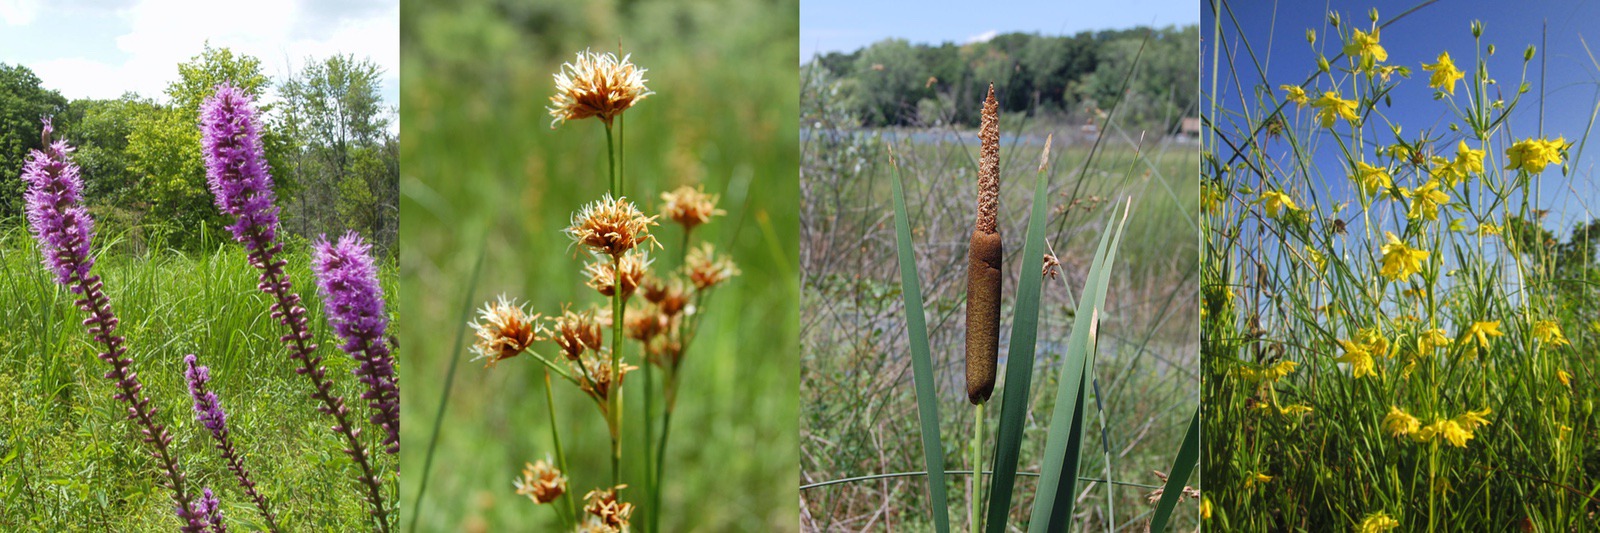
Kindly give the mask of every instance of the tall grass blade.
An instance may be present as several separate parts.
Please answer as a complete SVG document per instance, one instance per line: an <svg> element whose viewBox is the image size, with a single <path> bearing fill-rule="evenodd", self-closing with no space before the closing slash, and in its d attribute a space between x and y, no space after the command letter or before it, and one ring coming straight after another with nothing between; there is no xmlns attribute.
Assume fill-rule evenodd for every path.
<svg viewBox="0 0 1600 533"><path fill-rule="evenodd" d="M1046 445L1042 475L1035 498L1030 523L1030 531L1065 530L1065 520L1072 516L1079 453L1082 448L1082 425L1085 412L1087 371L1091 366L1095 348L1097 322L1106 297L1116 252L1129 212L1124 208L1121 219L1114 231L1110 228L1103 234L1086 280L1067 345L1057 398L1071 401L1058 400L1053 410Z"/></svg>
<svg viewBox="0 0 1600 533"><path fill-rule="evenodd" d="M462 356L461 349L466 346L465 337L466 328L472 317L474 296L486 253L486 242L482 242L469 279L465 289L461 311L456 321L457 327L456 338L453 344L456 348L450 360L443 391L440 398L427 449L418 490L412 505L413 513L409 531L415 532L420 520L422 509L421 503L427 487L427 483L445 411L447 407L457 365Z"/></svg>
<svg viewBox="0 0 1600 533"><path fill-rule="evenodd" d="M937 533L949 533L948 502L944 471L944 455L940 432L937 398L919 278L912 247L910 226L905 203L902 178L890 147L890 161L894 171L893 190L898 257L912 361L926 471L931 473L928 477L931 512Z"/></svg>
<svg viewBox="0 0 1600 533"><path fill-rule="evenodd" d="M989 505L985 520L987 532L1004 533L1013 493L1021 441L1024 433L1036 345L1044 247L1047 169L1042 165L1037 175L1025 240L1013 318L1013 327L1006 355L1004 390L993 467L995 474L990 486Z"/></svg>
<svg viewBox="0 0 1600 533"><path fill-rule="evenodd" d="M1185 482L1197 465L1200 452L1200 411L1197 407L1171 470L1161 498L1152 518L1149 531L1156 533L1164 531L1178 500L1181 496Z"/></svg>

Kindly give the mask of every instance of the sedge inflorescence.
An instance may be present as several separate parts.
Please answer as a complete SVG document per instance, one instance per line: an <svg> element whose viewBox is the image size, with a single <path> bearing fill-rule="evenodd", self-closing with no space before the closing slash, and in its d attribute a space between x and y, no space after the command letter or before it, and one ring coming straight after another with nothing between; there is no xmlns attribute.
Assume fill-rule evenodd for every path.
<svg viewBox="0 0 1600 533"><path fill-rule="evenodd" d="M1543 226L1537 186L1561 187L1554 175L1571 167L1572 143L1558 135L1527 137L1528 128L1511 128L1523 89L1501 94L1488 66L1492 49L1413 52L1386 48L1376 14L1371 27L1335 24L1342 62L1319 55L1309 81L1256 88L1271 95L1245 114L1279 122L1276 135L1260 143L1220 144L1200 188L1206 243L1202 266L1202 355L1207 495L1211 516L1228 516L1227 528L1271 530L1285 525L1271 516L1360 531L1427 530L1479 507L1464 494L1524 493L1541 508L1573 508L1569 495L1543 494L1522 478L1484 475L1475 465L1520 464L1552 476L1591 476L1574 446L1597 429L1590 414L1596 395L1569 386L1583 346L1600 338L1600 330L1574 334L1573 320L1593 311L1580 290L1563 288L1558 280L1592 275L1582 258ZM1443 123L1412 124L1389 108L1430 106L1400 97L1414 67L1423 72ZM1493 529L1517 519L1495 509L1451 527ZM1329 457L1361 454L1361 462L1328 471ZM1218 136L1247 138L1267 125L1251 124ZM1541 527L1580 529L1579 522L1551 521ZM1399 57L1427 57L1421 64L1392 64Z"/></svg>

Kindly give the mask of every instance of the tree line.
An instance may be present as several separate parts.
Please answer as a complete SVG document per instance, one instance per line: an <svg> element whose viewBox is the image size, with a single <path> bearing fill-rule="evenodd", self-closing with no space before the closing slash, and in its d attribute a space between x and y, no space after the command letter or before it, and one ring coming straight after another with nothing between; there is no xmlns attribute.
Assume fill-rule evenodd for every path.
<svg viewBox="0 0 1600 533"><path fill-rule="evenodd" d="M200 150L199 107L219 83L230 83L253 95L264 115L263 142L282 211L283 232L292 239L310 239L322 234L333 236L355 229L368 237L383 254L396 252L398 225L398 140L390 128L395 111L382 103L379 93L382 69L370 61L342 55L309 62L300 70L275 82L264 74L259 59L208 45L199 54L178 65L178 78L167 84L164 101L132 93L113 99L69 99L50 89L27 67L0 63L0 227L24 226L21 172L28 150L40 147L40 118L54 117L57 134L77 146L76 161L82 168L86 201L96 217L99 235L119 235L123 246L156 246L189 251L226 241L225 218L213 207Z"/></svg>
<svg viewBox="0 0 1600 533"><path fill-rule="evenodd" d="M813 58L805 75L827 77L837 82L838 92L851 113L866 127L956 125L975 127L979 120L980 105L991 81L1003 112L1052 115L1088 121L1122 97L1117 111L1123 124L1154 131L1176 131L1180 118L1196 114L1198 67L1198 29L1197 25L1083 32L1070 36L1049 36L1021 33L1000 34L986 41L966 44L912 44L902 39L887 39L849 53L833 52ZM1127 74L1137 55L1138 67L1125 94L1119 94Z"/></svg>

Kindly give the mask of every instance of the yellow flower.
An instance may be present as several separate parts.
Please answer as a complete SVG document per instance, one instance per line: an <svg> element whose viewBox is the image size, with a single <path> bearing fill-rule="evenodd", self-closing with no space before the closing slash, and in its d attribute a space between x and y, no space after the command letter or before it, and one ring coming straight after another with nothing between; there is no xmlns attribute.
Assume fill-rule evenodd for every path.
<svg viewBox="0 0 1600 533"><path fill-rule="evenodd" d="M1388 341L1381 335L1380 331L1374 328L1364 328L1359 331L1357 336L1365 346L1368 353L1375 357L1389 357L1390 347Z"/></svg>
<svg viewBox="0 0 1600 533"><path fill-rule="evenodd" d="M1379 43L1379 30L1374 29L1372 33L1368 34L1358 29L1354 29L1351 37L1342 51L1347 55L1359 58L1363 69L1371 69L1375 62L1387 61L1387 52Z"/></svg>
<svg viewBox="0 0 1600 533"><path fill-rule="evenodd" d="M1337 341L1345 351L1344 355L1335 360L1351 364L1353 378L1358 379L1368 375L1376 375L1374 359L1366 346L1342 339Z"/></svg>
<svg viewBox="0 0 1600 533"><path fill-rule="evenodd" d="M1294 361L1281 361L1263 370L1263 378L1275 381L1294 372L1299 363Z"/></svg>
<svg viewBox="0 0 1600 533"><path fill-rule="evenodd" d="M1494 224L1486 223L1480 225L1477 230L1478 236L1496 236L1501 234L1501 227Z"/></svg>
<svg viewBox="0 0 1600 533"><path fill-rule="evenodd" d="M1289 211L1295 211L1299 209L1290 196L1282 192L1269 190L1262 192L1260 202L1268 216L1274 218L1278 218L1280 214Z"/></svg>
<svg viewBox="0 0 1600 533"><path fill-rule="evenodd" d="M1412 435L1420 429L1420 421L1411 415L1391 405L1391 409L1383 421L1383 426L1392 436L1399 437Z"/></svg>
<svg viewBox="0 0 1600 533"><path fill-rule="evenodd" d="M1479 427L1486 424L1487 420L1483 418L1491 413L1490 409L1484 408L1485 409L1474 411L1469 411L1458 416L1452 421L1468 432L1474 431Z"/></svg>
<svg viewBox="0 0 1600 533"><path fill-rule="evenodd" d="M1386 232L1388 243L1382 247L1382 263L1380 274L1391 279L1398 280L1408 278L1412 275L1420 273L1423 262L1428 259L1429 253L1425 250L1412 248L1400 240L1391 232Z"/></svg>
<svg viewBox="0 0 1600 533"><path fill-rule="evenodd" d="M1447 346L1452 342L1444 330L1439 328L1434 328L1419 333L1418 338L1418 342L1419 352L1425 355L1431 353L1434 349Z"/></svg>
<svg viewBox="0 0 1600 533"><path fill-rule="evenodd" d="M1432 72L1429 82L1430 87L1436 89L1442 89L1446 92L1453 95L1454 86L1457 81L1461 80L1464 76L1463 72L1456 67L1447 52L1441 52L1434 64L1423 63L1422 69Z"/></svg>
<svg viewBox="0 0 1600 533"><path fill-rule="evenodd" d="M1320 252L1306 245L1305 250L1308 259L1316 268L1319 272L1325 270L1327 262L1326 257Z"/></svg>
<svg viewBox="0 0 1600 533"><path fill-rule="evenodd" d="M1544 343L1554 346L1561 346L1569 344L1563 335L1558 324L1554 321L1546 320L1540 320L1533 323L1533 330L1534 336Z"/></svg>
<svg viewBox="0 0 1600 533"><path fill-rule="evenodd" d="M1407 218L1428 221L1437 220L1439 207L1448 203L1449 197L1443 192L1438 190L1440 183L1437 179L1429 181L1412 192L1412 201Z"/></svg>
<svg viewBox="0 0 1600 533"><path fill-rule="evenodd" d="M1201 205L1203 214L1215 215L1219 213L1222 205L1226 198L1220 187L1208 180L1202 183Z"/></svg>
<svg viewBox="0 0 1600 533"><path fill-rule="evenodd" d="M1316 108L1321 127L1326 128L1332 128L1334 123L1338 119L1343 119L1354 126L1360 120L1355 111L1356 101L1341 99L1338 92L1328 91L1311 103L1312 107Z"/></svg>
<svg viewBox="0 0 1600 533"><path fill-rule="evenodd" d="M1482 321L1476 322L1469 328L1468 335L1476 338L1477 342L1480 347L1487 348L1489 344L1489 337L1500 337L1504 335L1499 329L1500 321Z"/></svg>
<svg viewBox="0 0 1600 533"><path fill-rule="evenodd" d="M1204 520L1209 520L1212 515L1212 504L1209 497L1204 497L1199 505L1199 511L1200 517Z"/></svg>
<svg viewBox="0 0 1600 533"><path fill-rule="evenodd" d="M1422 428L1416 432L1416 440L1420 442L1431 442L1437 438L1441 438L1457 448L1464 448L1467 441L1475 437L1471 431L1452 420L1439 420Z"/></svg>
<svg viewBox="0 0 1600 533"><path fill-rule="evenodd" d="M1309 101L1308 97L1303 88L1298 85L1280 85L1280 89L1286 92L1285 98L1289 101L1293 102L1300 106L1306 105Z"/></svg>
<svg viewBox="0 0 1600 533"><path fill-rule="evenodd" d="M1485 150L1474 150L1467 146L1464 141L1459 141L1454 165L1455 169L1463 174L1480 174L1484 173L1483 160L1485 154Z"/></svg>
<svg viewBox="0 0 1600 533"><path fill-rule="evenodd" d="M1558 369L1557 376L1558 380L1565 386L1569 388L1571 387L1571 374L1563 369Z"/></svg>
<svg viewBox="0 0 1600 533"><path fill-rule="evenodd" d="M555 74L556 94L550 97L551 106L547 109L553 118L551 128L567 121L597 116L609 128L616 116L653 93L645 87L644 69L639 69L629 61L629 55L619 59L612 53L594 53L586 50L577 54L575 61L563 64L560 71Z"/></svg>
<svg viewBox="0 0 1600 533"><path fill-rule="evenodd" d="M1506 169L1520 169L1529 173L1538 173L1543 171L1548 164L1561 164L1562 153L1568 145L1564 139L1559 137L1555 140L1537 139L1528 139L1514 143L1506 152L1510 162Z"/></svg>
<svg viewBox="0 0 1600 533"><path fill-rule="evenodd" d="M1357 528L1358 533L1381 533L1399 527L1399 522L1389 516L1383 510L1375 513L1367 515Z"/></svg>
<svg viewBox="0 0 1600 533"><path fill-rule="evenodd" d="M1273 477L1262 473L1256 472L1247 477L1244 488L1249 489L1259 484L1263 484L1272 480Z"/></svg>
<svg viewBox="0 0 1600 533"><path fill-rule="evenodd" d="M1291 405L1279 409L1280 414L1286 416L1293 416L1307 414L1311 413L1314 409L1310 406L1306 405Z"/></svg>
<svg viewBox="0 0 1600 533"><path fill-rule="evenodd" d="M1392 179L1386 167L1376 167L1357 161L1356 166L1356 173L1350 178L1357 183L1363 195L1372 196L1384 191L1392 186Z"/></svg>

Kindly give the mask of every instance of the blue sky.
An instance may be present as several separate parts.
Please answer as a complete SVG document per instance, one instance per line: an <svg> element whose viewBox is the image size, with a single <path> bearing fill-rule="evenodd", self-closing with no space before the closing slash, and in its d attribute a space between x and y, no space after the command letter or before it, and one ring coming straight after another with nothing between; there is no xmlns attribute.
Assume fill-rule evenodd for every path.
<svg viewBox="0 0 1600 533"><path fill-rule="evenodd" d="M115 98L128 91L159 100L167 83L177 78L176 65L200 53L205 43L258 57L266 74L276 80L299 70L307 57L321 59L339 53L369 59L384 69L382 96L391 105L398 102L399 12L398 0L286 0L278 2L252 2L237 0L0 0L0 63L25 65L39 75L45 86L71 98Z"/></svg>
<svg viewBox="0 0 1600 533"><path fill-rule="evenodd" d="M1444 137L1440 152L1448 157L1461 136L1447 131L1448 124L1460 122L1444 103L1433 101L1421 63L1433 63L1440 51L1449 51L1459 68L1470 69L1476 53L1468 25L1474 20L1484 21L1483 44L1496 44L1496 54L1489 59L1488 69L1509 102L1521 77L1523 51L1531 43L1539 52L1528 66L1527 81L1531 87L1511 116L1510 133L1518 139L1538 135L1542 91L1545 136L1563 136L1574 141L1582 137L1600 96L1600 71L1585 50L1585 42L1600 60L1600 2L1569 0L1521 2L1510 10L1507 3L1484 0L1448 0L1425 6L1383 30L1380 40L1389 53L1389 64L1410 66L1415 74L1392 94L1393 106L1379 108L1391 121L1403 125L1408 140L1425 129ZM1317 50L1331 58L1338 53L1339 44L1329 38L1334 30L1325 22L1328 8L1340 12L1344 21L1368 27L1367 8L1378 4L1383 21L1399 14L1417 2L1311 2L1287 1L1233 2L1233 13L1262 63L1269 86L1301 83L1314 71ZM1553 211L1544 226L1562 233L1575 221L1588 220L1600 209L1600 189L1594 174L1600 140L1596 138L1569 177L1563 177L1559 168L1551 167L1540 177L1542 194L1537 206ZM1333 201L1349 200L1348 180L1332 179L1343 175L1337 144L1324 134L1315 161L1333 192ZM1242 48L1235 57L1248 98L1254 100L1253 88L1262 82ZM1239 92L1224 67L1218 93L1227 108L1239 109ZM1203 90L1209 91L1211 46L1203 43ZM1209 8L1202 16L1202 36L1209 41L1212 29ZM1305 29L1315 29L1320 37L1316 50L1305 43ZM1225 34L1233 34L1230 18L1223 16ZM1465 104L1465 88L1458 85L1456 98ZM1548 43L1542 42L1541 29L1548 22ZM1541 83L1539 70L1543 60L1547 78ZM1329 87L1326 77L1316 86L1324 90ZM1340 83L1348 97L1349 80ZM1299 120L1308 121L1309 112L1301 112ZM1392 136L1385 134L1378 140L1387 143Z"/></svg>
<svg viewBox="0 0 1600 533"><path fill-rule="evenodd" d="M937 0L923 1L803 0L801 4L800 37L801 61L808 61L818 53L849 52L886 38L903 38L915 43L970 42L1000 33L1018 32L1060 35L1089 30L1119 29L1142 25L1159 26L1193 24L1199 21L1199 3L1195 0L1135 0L1097 1L1033 0L988 3L967 1Z"/></svg>

